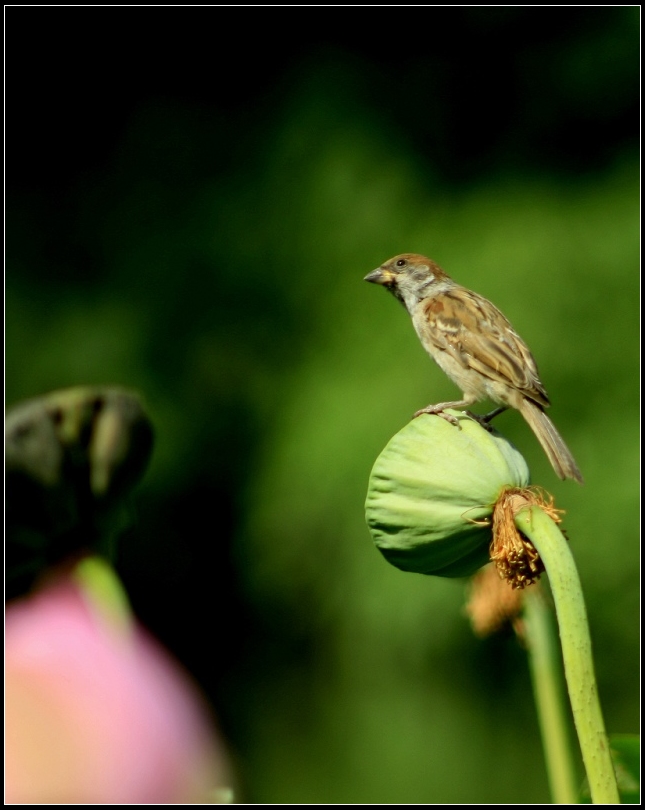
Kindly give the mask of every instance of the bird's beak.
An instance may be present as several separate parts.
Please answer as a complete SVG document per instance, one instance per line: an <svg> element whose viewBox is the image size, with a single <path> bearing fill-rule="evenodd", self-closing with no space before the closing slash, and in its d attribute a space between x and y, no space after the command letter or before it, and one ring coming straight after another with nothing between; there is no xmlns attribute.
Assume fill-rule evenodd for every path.
<svg viewBox="0 0 645 810"><path fill-rule="evenodd" d="M384 270L380 267L367 275L364 280L368 282L377 284L386 285L392 281L393 275L390 271Z"/></svg>

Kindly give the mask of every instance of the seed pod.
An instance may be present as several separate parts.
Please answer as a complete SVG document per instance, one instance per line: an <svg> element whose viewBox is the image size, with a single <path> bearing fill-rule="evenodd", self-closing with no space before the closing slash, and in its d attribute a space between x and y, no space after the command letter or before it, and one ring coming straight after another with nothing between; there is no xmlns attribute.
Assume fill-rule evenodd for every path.
<svg viewBox="0 0 645 810"><path fill-rule="evenodd" d="M459 419L459 428L439 416L424 414L413 420L391 439L376 461L370 476L366 504L366 519L375 543L388 561L402 570L448 577L468 576L489 561L492 507L505 487L525 487L529 481L529 472L525 460L510 443L494 430L489 431L460 411L447 411Z"/></svg>
<svg viewBox="0 0 645 810"><path fill-rule="evenodd" d="M115 539L133 522L128 497L133 486L142 477L152 451L153 429L139 397L133 392L110 386L66 388L14 406L6 415L5 428L6 530L6 577L5 596L12 598L26 591L41 570L83 549L91 548L95 552L111 554Z"/></svg>

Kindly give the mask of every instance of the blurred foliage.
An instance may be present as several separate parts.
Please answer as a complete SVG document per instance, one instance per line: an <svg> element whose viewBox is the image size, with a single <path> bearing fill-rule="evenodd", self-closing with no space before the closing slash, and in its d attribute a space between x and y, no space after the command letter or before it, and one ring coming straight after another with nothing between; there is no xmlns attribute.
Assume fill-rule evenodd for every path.
<svg viewBox="0 0 645 810"><path fill-rule="evenodd" d="M368 472L382 448L420 406L453 397L457 390L424 353L401 306L361 279L382 261L401 251L423 252L502 309L531 347L554 405L550 413L582 469L585 487L560 482L518 413L503 414L495 425L524 453L536 482L555 494L578 562L590 618L603 707L609 732L632 732L638 728L639 616L639 388L639 10L635 8L499 8L373 12L382 39L375 42L325 8L308 35L254 38L239 30L240 13L265 15L276 10L195 9L192 17L93 9L7 9L6 397L9 403L66 386L119 384L142 392L154 425L157 445L139 496L139 524L123 539L118 568L138 615L183 661L210 694L236 757L247 799L254 802L545 802L547 785L525 656L510 636L476 641L463 614L462 584L395 571L374 549L363 517Z"/></svg>

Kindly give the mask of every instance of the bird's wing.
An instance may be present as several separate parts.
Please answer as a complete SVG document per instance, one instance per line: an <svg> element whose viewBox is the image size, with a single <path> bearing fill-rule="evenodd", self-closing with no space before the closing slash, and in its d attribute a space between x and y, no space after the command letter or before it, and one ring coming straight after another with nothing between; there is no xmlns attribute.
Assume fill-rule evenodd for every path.
<svg viewBox="0 0 645 810"><path fill-rule="evenodd" d="M429 338L437 349L447 352L465 368L471 368L492 380L510 385L545 407L549 405L548 396L539 378L537 367L531 352L503 314L486 299L462 287L454 287L441 295L427 299L424 303Z"/></svg>

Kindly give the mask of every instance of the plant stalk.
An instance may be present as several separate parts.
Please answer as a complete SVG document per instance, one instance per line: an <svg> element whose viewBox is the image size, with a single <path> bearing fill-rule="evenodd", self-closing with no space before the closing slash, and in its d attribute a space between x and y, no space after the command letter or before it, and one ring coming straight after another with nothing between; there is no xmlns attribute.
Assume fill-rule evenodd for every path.
<svg viewBox="0 0 645 810"><path fill-rule="evenodd" d="M524 590L523 633L528 649L528 656L550 788L554 803L561 804L574 804L578 802L578 781L572 754L568 723L569 713L564 701L561 659L555 635L552 613L542 593L535 585Z"/></svg>
<svg viewBox="0 0 645 810"><path fill-rule="evenodd" d="M534 545L541 557L548 575L558 620L566 680L574 719L593 803L616 804L620 803L616 780L596 686L587 616L579 577L569 545L554 521L537 506L529 506L520 510L515 517L515 525Z"/></svg>

